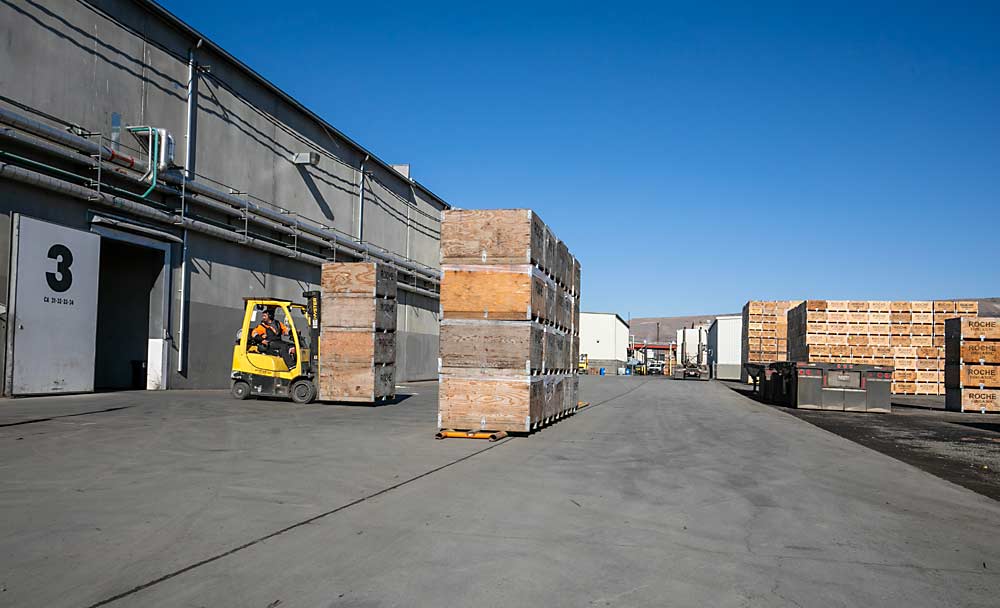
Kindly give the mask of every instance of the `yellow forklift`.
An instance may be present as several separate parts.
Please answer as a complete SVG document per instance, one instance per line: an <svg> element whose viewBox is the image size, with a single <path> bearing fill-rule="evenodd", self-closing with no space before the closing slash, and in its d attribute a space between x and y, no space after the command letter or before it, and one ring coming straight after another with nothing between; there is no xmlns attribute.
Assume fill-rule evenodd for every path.
<svg viewBox="0 0 1000 608"><path fill-rule="evenodd" d="M319 364L320 305L321 295L319 291L303 292L304 303L296 303L289 300L273 298L244 298L245 309L242 327L238 333L233 352L231 379L231 393L237 399L243 400L251 397L277 397L288 398L297 403L308 404L316 398ZM288 329L288 336L282 338L290 348L284 356L265 346L259 336L253 335L253 329L258 326L265 310Z"/></svg>

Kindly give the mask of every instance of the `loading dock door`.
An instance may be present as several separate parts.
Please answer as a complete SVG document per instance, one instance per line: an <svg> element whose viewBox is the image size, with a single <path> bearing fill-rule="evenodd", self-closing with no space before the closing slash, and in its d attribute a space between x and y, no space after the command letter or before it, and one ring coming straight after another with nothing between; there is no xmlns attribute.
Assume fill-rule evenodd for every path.
<svg viewBox="0 0 1000 608"><path fill-rule="evenodd" d="M15 214L12 235L10 335L8 344L7 393L15 395L80 392L93 391L100 241L98 235Z"/></svg>

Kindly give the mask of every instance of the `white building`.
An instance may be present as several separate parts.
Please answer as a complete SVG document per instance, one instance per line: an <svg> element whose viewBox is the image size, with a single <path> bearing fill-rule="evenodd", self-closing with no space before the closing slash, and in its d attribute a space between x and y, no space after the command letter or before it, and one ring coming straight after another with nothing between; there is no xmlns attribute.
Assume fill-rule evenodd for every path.
<svg viewBox="0 0 1000 608"><path fill-rule="evenodd" d="M580 355L587 355L591 369L604 367L607 374L612 374L624 373L624 368L626 364L629 333L629 326L618 314L612 313L581 312L580 323Z"/></svg>
<svg viewBox="0 0 1000 608"><path fill-rule="evenodd" d="M742 315L730 315L717 317L712 323L708 330L708 346L707 353L710 372L712 378L731 380L739 380L741 376L742 360Z"/></svg>

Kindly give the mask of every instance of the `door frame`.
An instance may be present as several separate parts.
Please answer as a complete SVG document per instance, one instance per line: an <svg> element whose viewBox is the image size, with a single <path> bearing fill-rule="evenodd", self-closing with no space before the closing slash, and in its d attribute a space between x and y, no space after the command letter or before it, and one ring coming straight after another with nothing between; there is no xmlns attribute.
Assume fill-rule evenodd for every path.
<svg viewBox="0 0 1000 608"><path fill-rule="evenodd" d="M164 390L168 387L169 369L169 344L171 340L169 331L170 319L170 308L172 289L171 242L136 234L97 223L103 216L94 216L91 221L90 231L104 238L125 242L134 245L163 251L163 262L162 275L164 279L161 307L161 322L162 326L159 338L147 338L147 390ZM155 351L160 357L160 363L155 367L148 357ZM127 223L116 220L116 225L128 226ZM165 236L173 236L166 232Z"/></svg>

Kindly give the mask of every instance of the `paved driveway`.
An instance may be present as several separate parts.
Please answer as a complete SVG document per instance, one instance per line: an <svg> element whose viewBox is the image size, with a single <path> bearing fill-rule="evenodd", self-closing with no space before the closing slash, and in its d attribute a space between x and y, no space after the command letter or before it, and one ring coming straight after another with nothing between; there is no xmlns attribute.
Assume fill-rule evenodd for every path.
<svg viewBox="0 0 1000 608"><path fill-rule="evenodd" d="M462 440L433 441L436 384L409 384L410 397L396 405L374 408L234 401L219 392L134 393L0 403L1 425L0 441L0 604L20 606L489 606L995 606L1000 590L1000 504L711 383L584 377L581 394L595 405L531 437L490 443Z"/></svg>

